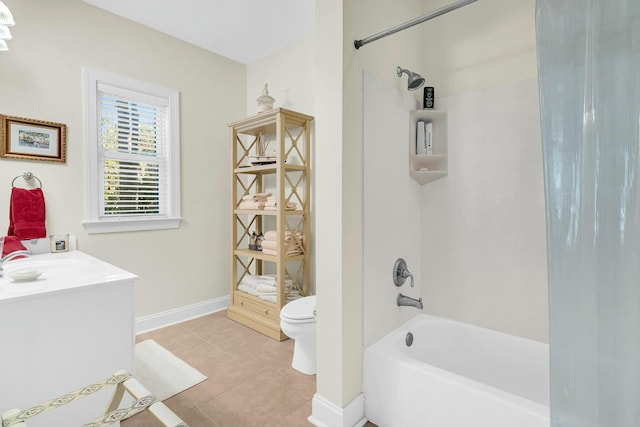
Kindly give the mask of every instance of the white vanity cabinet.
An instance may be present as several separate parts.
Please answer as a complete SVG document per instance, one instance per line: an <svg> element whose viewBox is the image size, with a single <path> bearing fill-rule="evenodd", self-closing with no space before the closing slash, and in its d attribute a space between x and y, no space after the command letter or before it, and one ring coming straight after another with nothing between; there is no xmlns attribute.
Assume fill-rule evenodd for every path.
<svg viewBox="0 0 640 427"><path fill-rule="evenodd" d="M134 360L133 286L135 275L79 251L71 251L64 253L35 255L26 259L7 262L5 266L5 277L0 278L0 413L15 408L23 410L97 382L112 375L116 370L123 369L133 372ZM95 394L33 417L27 423L29 427L74 427L90 421L103 413L114 390L110 387ZM43 272L38 280L29 282L13 282L7 273L14 269L28 266Z"/></svg>

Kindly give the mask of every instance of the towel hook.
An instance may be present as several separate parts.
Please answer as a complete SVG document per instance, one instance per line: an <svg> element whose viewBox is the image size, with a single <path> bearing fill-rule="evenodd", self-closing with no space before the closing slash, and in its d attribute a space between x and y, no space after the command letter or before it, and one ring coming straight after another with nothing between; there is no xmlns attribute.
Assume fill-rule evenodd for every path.
<svg viewBox="0 0 640 427"><path fill-rule="evenodd" d="M26 181L30 181L34 179L38 181L40 188L42 188L42 183L40 179L31 172L24 172L24 173L15 177L12 181L11 186L13 187L15 186L15 182L18 178L22 178Z"/></svg>

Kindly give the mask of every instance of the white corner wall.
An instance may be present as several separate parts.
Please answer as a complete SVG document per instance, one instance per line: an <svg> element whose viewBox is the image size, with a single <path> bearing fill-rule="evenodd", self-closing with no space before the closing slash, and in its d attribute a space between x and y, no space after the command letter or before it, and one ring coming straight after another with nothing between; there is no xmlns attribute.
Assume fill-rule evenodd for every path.
<svg viewBox="0 0 640 427"><path fill-rule="evenodd" d="M548 341L548 321L544 197L535 42L535 0L481 0L422 25L423 65L428 85L435 87L436 108L448 111L449 175L423 187L423 298L426 310L431 313L542 341ZM427 12L448 4L449 0L423 0L423 7Z"/></svg>
<svg viewBox="0 0 640 427"><path fill-rule="evenodd" d="M79 0L5 0L17 20L9 50L0 54L0 113L63 123L68 127L66 164L0 159L0 228L8 226L8 205L12 178L29 170L42 179L47 206L47 229L49 233L69 233L78 235L78 248L138 275L135 290L135 316L140 317L223 297L228 294L229 259L230 159L227 123L244 116L246 111L246 66L235 62L89 5ZM182 224L175 230L88 235L82 225L85 215L85 182L82 91L82 69L85 65L176 89L180 91Z"/></svg>
<svg viewBox="0 0 640 427"><path fill-rule="evenodd" d="M405 90L398 89L369 72L365 71L364 78L363 142L364 146L364 282L363 286L364 312L364 347L371 345L409 319L420 312L413 307L397 307L396 300L399 293L415 298L421 297L423 280L422 269L422 251L421 186L409 176L409 110L416 110L416 100ZM397 258L403 258L414 276L415 288L411 288L409 278L402 287L396 287L392 279L392 271Z"/></svg>
<svg viewBox="0 0 640 427"><path fill-rule="evenodd" d="M536 78L440 98L439 107L448 113L449 172L447 177L424 186L422 190L422 236L423 300L429 313L541 341L548 342L548 320L545 221L541 142L537 84Z"/></svg>

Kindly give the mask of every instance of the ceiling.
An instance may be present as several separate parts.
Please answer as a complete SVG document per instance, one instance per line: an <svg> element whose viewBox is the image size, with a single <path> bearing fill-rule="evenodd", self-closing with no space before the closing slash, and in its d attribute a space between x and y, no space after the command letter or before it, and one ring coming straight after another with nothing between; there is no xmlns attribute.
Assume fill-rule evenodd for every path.
<svg viewBox="0 0 640 427"><path fill-rule="evenodd" d="M315 0L124 0L82 0L87 3L206 49L244 64L250 64L265 57L313 32Z"/></svg>

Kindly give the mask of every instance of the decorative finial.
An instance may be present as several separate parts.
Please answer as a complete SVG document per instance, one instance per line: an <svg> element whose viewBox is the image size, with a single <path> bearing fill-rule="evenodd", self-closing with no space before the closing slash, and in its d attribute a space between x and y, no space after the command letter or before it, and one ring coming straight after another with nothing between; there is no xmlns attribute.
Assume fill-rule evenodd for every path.
<svg viewBox="0 0 640 427"><path fill-rule="evenodd" d="M272 109L275 99L269 95L267 85L265 82L264 88L262 92L262 96L257 99L258 112L264 112Z"/></svg>

